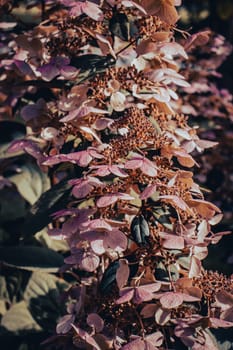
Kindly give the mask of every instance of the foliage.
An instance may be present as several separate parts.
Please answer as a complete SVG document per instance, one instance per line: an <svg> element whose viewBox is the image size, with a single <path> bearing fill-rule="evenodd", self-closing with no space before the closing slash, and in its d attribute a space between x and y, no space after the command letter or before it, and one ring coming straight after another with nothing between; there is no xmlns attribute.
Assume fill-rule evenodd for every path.
<svg viewBox="0 0 233 350"><path fill-rule="evenodd" d="M2 7L8 13L1 24L3 29L1 51L1 80L2 120L0 124L5 136L1 145L1 187L3 202L0 214L2 225L0 256L3 265L2 273L1 334L29 332L37 334L43 330L52 332L59 317L56 328L57 334L44 342L44 346L68 349L119 349L123 350L160 349L185 349L204 350L221 348L215 328L226 329L233 326L232 279L218 272L205 270L202 263L208 254L208 246L216 243L229 232L214 233L212 227L221 221L222 213L218 207L204 198L200 178L193 175L197 162L196 154L217 145L216 139L201 139L196 127L188 123L188 114L195 115L197 108L201 116L210 110L209 104L217 88L209 82L209 74L214 76L224 54L216 54L216 63L207 74L203 69L206 59L200 60L201 70L197 69L195 47L202 46L205 54L218 49L216 44L208 44L209 33L190 35L177 27L178 15L176 8L182 1L84 1L50 0L35 4L34 20L38 23L28 25L19 8L14 9L14 2L3 2ZM50 273L73 275L67 282ZM64 266L61 252L67 252L67 246L56 241L68 243L69 253L65 253ZM233 107L229 98L222 113ZM18 210L12 210L9 198L13 198ZM60 304L58 294L65 289ZM218 90L219 95L228 93Z"/></svg>

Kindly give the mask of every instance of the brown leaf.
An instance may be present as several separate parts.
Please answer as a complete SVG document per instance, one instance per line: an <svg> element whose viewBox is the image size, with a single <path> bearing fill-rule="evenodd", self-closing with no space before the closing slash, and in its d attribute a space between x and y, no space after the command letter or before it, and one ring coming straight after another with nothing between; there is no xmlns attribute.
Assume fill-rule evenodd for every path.
<svg viewBox="0 0 233 350"><path fill-rule="evenodd" d="M165 22L171 25L175 24L179 18L178 14L174 5L174 1L172 0L144 0L140 2L140 3L145 9L149 15L156 15L159 17ZM135 1L137 2L139 3L139 1Z"/></svg>
<svg viewBox="0 0 233 350"><path fill-rule="evenodd" d="M210 219L214 216L216 212L219 213L221 212L219 208L213 204L209 202L202 200L196 199L192 199L194 200L188 200L187 202L190 207L194 207L197 211L203 218Z"/></svg>

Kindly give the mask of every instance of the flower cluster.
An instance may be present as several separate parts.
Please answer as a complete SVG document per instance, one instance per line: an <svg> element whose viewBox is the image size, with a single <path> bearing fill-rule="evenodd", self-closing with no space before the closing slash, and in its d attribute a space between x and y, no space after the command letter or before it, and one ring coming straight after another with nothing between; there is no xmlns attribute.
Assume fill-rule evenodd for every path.
<svg viewBox="0 0 233 350"><path fill-rule="evenodd" d="M190 85L186 78L188 68L180 71L180 61L189 59L184 47L191 44L186 36L182 45L175 41L178 1L133 1L105 0L100 2L60 0L49 18L31 30L15 35L10 30L3 35L2 51L5 56L1 64L1 88L2 111L10 117L20 114L30 130L27 139L13 142L8 152L23 150L36 158L39 165L58 179L68 173L67 181L72 189L66 208L54 213L50 236L68 241L71 254L66 257L63 272L70 271L76 276L76 283L66 292L67 314L58 322L56 342L71 344L78 349L118 349L127 350L175 348L180 341L193 349L217 349L206 328L232 327L232 280L216 273L207 273L202 266L202 261L208 254L208 245L217 243L224 233L213 233L211 227L221 221L222 215L217 206L205 200L199 185L193 180L193 168L198 165L191 154L195 148L199 153L217 143L200 139L195 128L189 126L185 108L178 110L177 103L183 104L176 91L181 87L187 91L186 100L196 89L195 83ZM205 287L209 278L212 284Z"/></svg>

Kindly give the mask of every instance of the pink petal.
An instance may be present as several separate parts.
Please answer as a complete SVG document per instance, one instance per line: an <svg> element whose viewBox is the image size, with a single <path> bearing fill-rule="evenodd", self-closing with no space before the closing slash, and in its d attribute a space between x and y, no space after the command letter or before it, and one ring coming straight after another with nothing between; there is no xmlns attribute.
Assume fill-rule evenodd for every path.
<svg viewBox="0 0 233 350"><path fill-rule="evenodd" d="M149 176L154 177L157 175L157 169L156 169L154 164L150 161L148 159L144 159L143 162L142 166L140 167L143 173Z"/></svg>
<svg viewBox="0 0 233 350"><path fill-rule="evenodd" d="M69 79L71 80L76 78L79 72L80 71L76 68L72 66L65 66L60 69L60 73L65 79Z"/></svg>
<svg viewBox="0 0 233 350"><path fill-rule="evenodd" d="M101 349L97 343L91 335L90 335L85 331L78 327L76 327L73 323L72 326L74 329L77 335L87 343L91 345L95 350L101 350Z"/></svg>
<svg viewBox="0 0 233 350"><path fill-rule="evenodd" d="M17 24L17 22L0 22L0 29L9 29L14 28Z"/></svg>
<svg viewBox="0 0 233 350"><path fill-rule="evenodd" d="M108 194L110 195L106 195L99 198L96 202L97 207L99 208L106 207L113 204L118 200L119 196L116 194Z"/></svg>
<svg viewBox="0 0 233 350"><path fill-rule="evenodd" d="M92 168L97 168L96 175L103 177L104 177L110 174L111 172L109 168L110 167L106 165L102 165L98 167L94 167Z"/></svg>
<svg viewBox="0 0 233 350"><path fill-rule="evenodd" d="M161 346L163 343L164 338L163 334L159 331L156 332L149 335L147 335L145 339L150 342L155 346Z"/></svg>
<svg viewBox="0 0 233 350"><path fill-rule="evenodd" d="M141 167L143 163L143 159L141 158L134 158L134 159L127 161L124 166L127 169L136 169Z"/></svg>
<svg viewBox="0 0 233 350"><path fill-rule="evenodd" d="M110 126L114 121L112 119L106 118L102 118L95 121L95 123L91 126L97 130L103 130L108 127L110 127Z"/></svg>
<svg viewBox="0 0 233 350"><path fill-rule="evenodd" d="M183 301L188 302L193 302L200 301L201 296L198 297L190 294L182 293L183 299Z"/></svg>
<svg viewBox="0 0 233 350"><path fill-rule="evenodd" d="M149 300L153 299L153 294L149 289L147 286L140 286L135 289L135 293L133 299L134 303L139 304L145 301L151 301Z"/></svg>
<svg viewBox="0 0 233 350"><path fill-rule="evenodd" d="M125 289L121 291L120 295L122 296L116 300L116 304L119 304L124 303L129 301L133 298L134 294L134 289L132 288L125 288Z"/></svg>
<svg viewBox="0 0 233 350"><path fill-rule="evenodd" d="M202 268L201 262L197 257L193 256L192 255L191 260L189 271L189 276L190 278L198 276L201 272L201 268Z"/></svg>
<svg viewBox="0 0 233 350"><path fill-rule="evenodd" d="M125 259L120 259L119 262L119 268L117 269L116 276L117 285L119 289L121 289L127 284L129 276L130 271L128 265L128 261Z"/></svg>
<svg viewBox="0 0 233 350"><path fill-rule="evenodd" d="M210 140L205 140L201 139L203 140L197 140L196 143L201 149L204 149L211 148L219 144L218 142L208 141Z"/></svg>
<svg viewBox="0 0 233 350"><path fill-rule="evenodd" d="M91 241L90 245L94 253L98 254L96 255L101 255L105 253L106 251L105 247L104 246L104 242L102 237L102 239L98 239L96 238L95 240Z"/></svg>
<svg viewBox="0 0 233 350"><path fill-rule="evenodd" d="M70 112L69 113L69 114L61 119L59 120L62 122L67 122L73 120L77 118L81 118L85 116L86 116L91 113L102 114L108 114L109 112L105 110L100 109L92 107L93 106L88 106L85 104L84 104L77 109Z"/></svg>
<svg viewBox="0 0 233 350"><path fill-rule="evenodd" d="M103 14L101 10L98 6L98 5L88 1L87 0L84 4L83 2L82 8L83 12L88 16L93 19L97 21L101 21L103 18Z"/></svg>
<svg viewBox="0 0 233 350"><path fill-rule="evenodd" d="M171 292L167 292L160 298L160 302L163 308L169 309L176 308L182 304L184 299L183 300L183 295L180 293Z"/></svg>
<svg viewBox="0 0 233 350"><path fill-rule="evenodd" d="M155 304L148 304L144 306L140 313L141 314L143 318L150 318L154 316L155 312L157 309L157 305Z"/></svg>
<svg viewBox="0 0 233 350"><path fill-rule="evenodd" d="M45 64L41 67L37 69L41 74L42 78L47 81L50 81L60 74L60 69L54 65L50 63L46 64Z"/></svg>
<svg viewBox="0 0 233 350"><path fill-rule="evenodd" d="M19 70L25 75L29 75L34 76L33 70L31 69L30 65L23 61L19 60L16 60L15 58L14 63Z"/></svg>
<svg viewBox="0 0 233 350"><path fill-rule="evenodd" d="M160 235L163 239L164 240L162 244L164 248L169 249L183 249L184 247L184 238L175 234L171 234L161 233Z"/></svg>
<svg viewBox="0 0 233 350"><path fill-rule="evenodd" d="M125 101L126 103L126 98L124 94L118 91L112 94L110 98L110 104L112 108L116 111L121 112L119 111L124 111L125 107L126 109Z"/></svg>
<svg viewBox="0 0 233 350"><path fill-rule="evenodd" d="M210 318L211 326L211 327L216 328L223 327L221 328L226 328L233 327L233 323L228 321L223 320L218 318Z"/></svg>
<svg viewBox="0 0 233 350"><path fill-rule="evenodd" d="M118 195L119 199L124 200L129 200L130 201L136 199L134 197L126 193L118 193Z"/></svg>
<svg viewBox="0 0 233 350"><path fill-rule="evenodd" d="M67 162L69 161L67 157L67 155L63 154L59 154L54 156L49 157L45 158L47 159L43 161L43 165L47 165L49 166L58 164L62 162Z"/></svg>
<svg viewBox="0 0 233 350"><path fill-rule="evenodd" d="M147 15L147 13L145 9L137 3L133 1L125 0L122 1L123 6L128 7L135 7L143 13L143 14Z"/></svg>
<svg viewBox="0 0 233 350"><path fill-rule="evenodd" d="M233 306L233 294L230 293L223 290L222 291L217 293L216 296L217 305L225 309L230 307Z"/></svg>
<svg viewBox="0 0 233 350"><path fill-rule="evenodd" d="M164 325L171 319L171 312L168 310L166 310L160 307L157 307L157 310L155 312L155 319L156 323L163 326Z"/></svg>
<svg viewBox="0 0 233 350"><path fill-rule="evenodd" d="M120 177L127 177L128 175L125 171L118 166L117 165L114 165L110 166L110 169L113 174Z"/></svg>
<svg viewBox="0 0 233 350"><path fill-rule="evenodd" d="M205 243L200 243L193 247L193 255L200 260L202 260L206 258L208 254L208 249Z"/></svg>
<svg viewBox="0 0 233 350"><path fill-rule="evenodd" d="M157 185L155 184L151 184L153 185L148 185L142 193L141 192L140 199L143 200L144 200L148 198L153 195L156 191Z"/></svg>
<svg viewBox="0 0 233 350"><path fill-rule="evenodd" d="M139 339L134 340L127 344L123 346L120 350L147 350L146 345L145 347L145 343L141 338L137 338Z"/></svg>
<svg viewBox="0 0 233 350"><path fill-rule="evenodd" d="M164 195L159 197L161 199L166 199L172 203L173 203L177 206L182 210L187 211L185 210L189 209L188 205L184 202L184 200L179 197L175 195Z"/></svg>
<svg viewBox="0 0 233 350"><path fill-rule="evenodd" d="M89 153L87 149L87 151L83 151L72 153L74 154L70 153L68 156L69 159L74 160L76 161L78 165L82 167L86 167L90 162L92 159L92 155L91 157Z"/></svg>
<svg viewBox="0 0 233 350"><path fill-rule="evenodd" d="M210 223L208 224L214 225L218 224L222 219L223 218L223 214L218 214L216 215L208 221Z"/></svg>
<svg viewBox="0 0 233 350"><path fill-rule="evenodd" d="M164 57L171 56L169 57L178 56L178 55L186 59L188 59L188 57L183 47L179 44L175 42L171 42L173 43L166 43L161 46L160 52L164 54L166 56Z"/></svg>
<svg viewBox="0 0 233 350"><path fill-rule="evenodd" d="M96 332L101 332L104 326L104 322L102 318L97 314L96 313L92 313L88 315L87 320L87 324L92 327L95 328Z"/></svg>
<svg viewBox="0 0 233 350"><path fill-rule="evenodd" d="M27 153L29 154L36 159L37 159L38 162L41 163L44 161L45 157L43 156L41 151L37 144L35 142L28 140L16 140L12 142L7 150L7 152L12 153L17 152L21 150L23 150Z"/></svg>
<svg viewBox="0 0 233 350"><path fill-rule="evenodd" d="M74 17L78 17L83 13L82 8L82 3L75 3L75 6L72 7L69 13L70 15L70 16Z"/></svg>
<svg viewBox="0 0 233 350"><path fill-rule="evenodd" d="M35 104L31 104L24 106L21 110L21 115L25 121L28 121L35 118L39 117L41 114L46 112L47 108L46 102L42 99L39 99Z"/></svg>
<svg viewBox="0 0 233 350"><path fill-rule="evenodd" d="M106 238L106 244L112 249L118 252L122 252L122 251L126 250L128 242L127 238L124 233L123 234L120 230L114 229L110 232L109 232Z"/></svg>
<svg viewBox="0 0 233 350"><path fill-rule="evenodd" d="M72 195L76 198L83 198L87 196L91 191L94 188L88 182L88 180L84 180L83 182L78 185L74 186L73 190L72 191Z"/></svg>
<svg viewBox="0 0 233 350"><path fill-rule="evenodd" d="M59 321L56 327L56 332L59 334L66 334L72 327L72 323L73 323L75 319L75 315L69 314L64 316L59 320Z"/></svg>
<svg viewBox="0 0 233 350"><path fill-rule="evenodd" d="M104 219L95 219L91 220L84 225L82 226L93 230L96 229L98 229L103 230L103 229L107 230L112 231L112 226L107 223Z"/></svg>
<svg viewBox="0 0 233 350"><path fill-rule="evenodd" d="M99 266L100 260L98 256L90 252L86 252L84 253L79 265L80 268L86 271L91 272L95 271L98 266Z"/></svg>

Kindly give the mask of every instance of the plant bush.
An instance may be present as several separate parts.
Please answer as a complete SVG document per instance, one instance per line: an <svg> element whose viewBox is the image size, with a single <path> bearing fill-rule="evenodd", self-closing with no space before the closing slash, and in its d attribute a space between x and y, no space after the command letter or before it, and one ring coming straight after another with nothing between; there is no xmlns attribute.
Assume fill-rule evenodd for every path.
<svg viewBox="0 0 233 350"><path fill-rule="evenodd" d="M20 16L20 10L11 9L11 2L3 2L2 7L10 14L1 24L2 29L1 93L3 121L0 125L6 136L1 148L2 186L7 203L13 185L18 189L20 215L14 218L19 224L18 238L13 244L9 232L2 232L7 238L1 250L2 265L33 271L23 296L18 298L17 305L3 311L2 326L11 331L15 331L8 323L14 308L28 302L31 283L43 280L34 269L44 269L43 273L58 272L65 280L61 302L68 310L59 320L56 328L57 334L43 343L49 348L55 346L67 349L120 349L124 350L159 349L192 349L197 350L220 349L211 329L233 327L232 278L203 268L202 261L208 256L208 245L217 243L227 232L213 233L212 227L221 221L222 213L216 205L205 200L201 187L192 175L198 164L191 154L217 145L216 140L201 139L195 126L189 125L187 114L192 114L198 98L197 85L190 75L193 71L192 62L188 60L187 52L197 45L206 47L209 35L205 33L191 35L179 29L176 24L179 18L176 8L180 1L61 1L42 1L31 15L38 24L32 26ZM52 251L54 240L66 241L67 245L56 246L57 253ZM59 250L65 252L65 265L61 266ZM3 221L6 228L9 220L9 214L5 214ZM53 291L59 281L53 276ZM48 225L48 233L37 235ZM36 322L46 328L38 316ZM14 23L11 15L21 19ZM35 183L35 173L40 176ZM224 346L231 346L230 339ZM35 332L40 329L34 324Z"/></svg>

